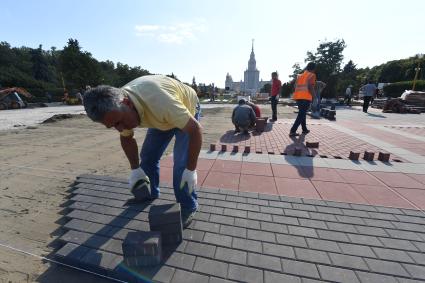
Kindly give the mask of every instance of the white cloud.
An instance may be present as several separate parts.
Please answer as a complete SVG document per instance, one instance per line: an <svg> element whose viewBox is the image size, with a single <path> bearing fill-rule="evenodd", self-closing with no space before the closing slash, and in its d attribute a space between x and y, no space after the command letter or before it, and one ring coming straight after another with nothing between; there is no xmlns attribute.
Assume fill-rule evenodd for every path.
<svg viewBox="0 0 425 283"><path fill-rule="evenodd" d="M205 20L199 19L198 20L191 22L178 23L173 25L136 25L135 28L137 36L148 36L152 37L161 42L168 43L182 44L185 40L192 40L196 39L196 35L205 31L206 29Z"/></svg>
<svg viewBox="0 0 425 283"><path fill-rule="evenodd" d="M135 28L137 32L142 33L146 32L155 31L160 29L160 26L156 25L136 25Z"/></svg>

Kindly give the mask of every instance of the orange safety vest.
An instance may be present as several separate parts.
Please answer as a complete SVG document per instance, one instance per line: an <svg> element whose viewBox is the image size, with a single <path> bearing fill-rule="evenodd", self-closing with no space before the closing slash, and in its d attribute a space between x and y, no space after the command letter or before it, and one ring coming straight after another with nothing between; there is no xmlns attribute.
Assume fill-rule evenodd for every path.
<svg viewBox="0 0 425 283"><path fill-rule="evenodd" d="M311 85L311 80L313 80L313 86L314 86L316 79L316 77L314 73L308 71L304 71L304 73L300 74L297 78L295 87L295 91L293 97L294 100L307 100L312 101L312 95L309 90L308 87L309 82Z"/></svg>

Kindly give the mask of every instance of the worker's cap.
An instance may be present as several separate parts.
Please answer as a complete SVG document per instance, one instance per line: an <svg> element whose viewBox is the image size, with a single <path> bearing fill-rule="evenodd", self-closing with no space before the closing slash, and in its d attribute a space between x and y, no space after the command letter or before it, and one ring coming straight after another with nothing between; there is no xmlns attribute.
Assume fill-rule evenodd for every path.
<svg viewBox="0 0 425 283"><path fill-rule="evenodd" d="M245 104L246 102L247 101L243 98L241 98L238 102L238 104Z"/></svg>

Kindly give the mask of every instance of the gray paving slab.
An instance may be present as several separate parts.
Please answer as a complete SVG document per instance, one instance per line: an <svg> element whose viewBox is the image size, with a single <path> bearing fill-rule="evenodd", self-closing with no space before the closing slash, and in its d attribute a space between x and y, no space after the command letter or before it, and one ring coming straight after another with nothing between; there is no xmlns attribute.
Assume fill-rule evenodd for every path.
<svg viewBox="0 0 425 283"><path fill-rule="evenodd" d="M84 175L77 178L71 197L70 212L65 216L70 220L62 226L67 231L59 239L65 245L55 253L56 259L84 268L99 271L130 282L139 282L137 273L156 282L349 282L418 282L425 279L425 214L413 210L294 198L235 191L208 189L199 193L200 211L191 225L183 231L183 241L180 245L167 247L160 265L144 270L138 270L132 275L122 269L122 242L131 231L149 231L148 213L151 205L128 202L132 197L127 188L126 180L105 176ZM165 186L161 192L161 197L151 204L172 204L175 200L173 190Z"/></svg>

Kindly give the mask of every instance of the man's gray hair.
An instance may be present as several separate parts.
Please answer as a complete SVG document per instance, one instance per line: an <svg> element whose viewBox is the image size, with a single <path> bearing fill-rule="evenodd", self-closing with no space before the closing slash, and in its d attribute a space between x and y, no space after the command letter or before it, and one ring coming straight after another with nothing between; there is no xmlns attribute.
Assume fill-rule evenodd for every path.
<svg viewBox="0 0 425 283"><path fill-rule="evenodd" d="M92 120L96 122L102 122L104 117L107 112L114 111L122 111L123 109L121 102L124 97L123 90L111 86L105 85L101 85L94 88L87 90L84 94L83 103L88 117Z"/></svg>

